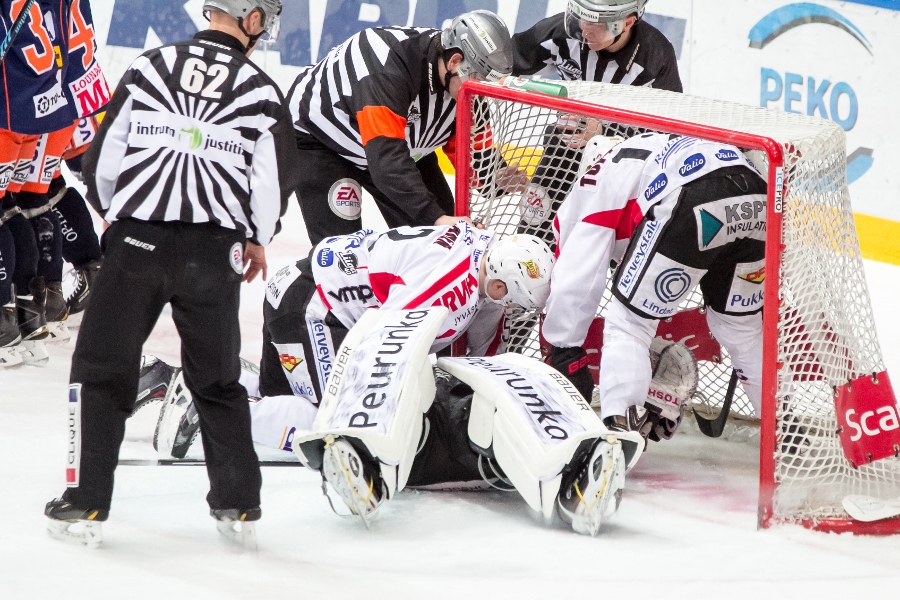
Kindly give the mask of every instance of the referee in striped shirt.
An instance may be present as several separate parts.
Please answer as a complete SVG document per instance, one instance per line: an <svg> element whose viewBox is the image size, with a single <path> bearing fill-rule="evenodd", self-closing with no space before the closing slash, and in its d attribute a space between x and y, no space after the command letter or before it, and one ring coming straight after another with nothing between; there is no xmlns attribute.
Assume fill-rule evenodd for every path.
<svg viewBox="0 0 900 600"><path fill-rule="evenodd" d="M211 26L190 40L148 51L136 60L122 77L97 136L83 162L89 201L110 225L103 238L105 260L82 325L72 363L69 395L71 420L67 489L61 499L48 502L45 514L55 521L105 520L109 510L119 450L137 392L142 347L167 302L181 339L184 379L196 405L211 488L207 498L213 516L220 520L254 520L259 517L261 475L252 442L246 390L238 383L240 339L238 316L241 283L267 273L264 248L276 233L294 183L292 171L296 158L292 122L278 86L247 57L263 34L276 35L281 6L280 0L205 0L204 9Z"/></svg>

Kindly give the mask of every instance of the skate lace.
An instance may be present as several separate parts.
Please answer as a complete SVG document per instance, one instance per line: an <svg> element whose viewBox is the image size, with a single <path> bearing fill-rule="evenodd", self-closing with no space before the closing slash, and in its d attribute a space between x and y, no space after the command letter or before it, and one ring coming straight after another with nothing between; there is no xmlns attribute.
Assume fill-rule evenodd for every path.
<svg viewBox="0 0 900 600"><path fill-rule="evenodd" d="M76 271L75 280L76 278L76 284L69 294L65 298L65 302L68 304L78 297L84 290L87 284L86 277L82 271Z"/></svg>

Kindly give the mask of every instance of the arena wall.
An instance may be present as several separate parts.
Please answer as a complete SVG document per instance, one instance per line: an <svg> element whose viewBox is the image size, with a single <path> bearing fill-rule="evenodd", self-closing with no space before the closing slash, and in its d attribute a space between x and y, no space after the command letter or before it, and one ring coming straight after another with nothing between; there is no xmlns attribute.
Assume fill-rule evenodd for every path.
<svg viewBox="0 0 900 600"><path fill-rule="evenodd" d="M865 257L900 265L900 182L900 118L896 100L900 94L900 0L877 0L794 2L782 0L650 0L645 18L664 32L675 46L686 93L830 118L847 131L848 176L862 250ZM524 30L543 17L563 11L566 0L287 0L283 0L282 35L278 42L253 57L269 71L286 92L301 67L311 63L358 30L371 26L398 25L440 27L461 11L483 7L496 12L516 31ZM184 39L205 26L200 0L91 0L101 57L111 85L144 49Z"/></svg>

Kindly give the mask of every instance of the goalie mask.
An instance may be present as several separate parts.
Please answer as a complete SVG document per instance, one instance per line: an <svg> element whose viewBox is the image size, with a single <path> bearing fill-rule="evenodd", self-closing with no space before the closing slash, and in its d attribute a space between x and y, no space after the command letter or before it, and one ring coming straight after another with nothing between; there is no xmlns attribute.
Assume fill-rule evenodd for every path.
<svg viewBox="0 0 900 600"><path fill-rule="evenodd" d="M230 15L238 20L239 27L244 34L251 38L250 47L259 39L276 42L280 29L280 17L282 10L282 0L205 0L203 6L204 16L210 10L217 10ZM258 36L251 36L244 30L243 19L250 15L256 8L262 12L262 25L265 32Z"/></svg>
<svg viewBox="0 0 900 600"><path fill-rule="evenodd" d="M647 0L568 0L565 16L565 28L567 35L571 38L601 49L614 44L623 33L625 21L629 16L635 15L639 20L643 15Z"/></svg>
<svg viewBox="0 0 900 600"><path fill-rule="evenodd" d="M498 280L504 282L507 288L507 294L498 301L486 296L491 301L505 306L515 304L529 310L539 309L545 305L550 293L550 276L555 260L554 256L547 244L535 236L524 234L519 234L496 241L489 247L484 260L487 280Z"/></svg>
<svg viewBox="0 0 900 600"><path fill-rule="evenodd" d="M495 82L512 73L513 63L513 51L511 38L505 23L494 13L484 10L474 10L454 18L449 27L441 32L441 45L444 50L458 50L462 52L464 60L453 75L458 75L463 83L470 78L486 81Z"/></svg>

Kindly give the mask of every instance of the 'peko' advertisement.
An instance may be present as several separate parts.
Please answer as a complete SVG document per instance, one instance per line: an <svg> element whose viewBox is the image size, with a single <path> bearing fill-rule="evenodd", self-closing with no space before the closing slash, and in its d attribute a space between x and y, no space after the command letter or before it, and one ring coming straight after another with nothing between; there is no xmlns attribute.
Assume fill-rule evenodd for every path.
<svg viewBox="0 0 900 600"><path fill-rule="evenodd" d="M900 0L791 2L777 0L649 0L645 19L663 32L674 45L685 89L688 93L831 119L846 129L848 141L848 177L855 212L900 222L900 172L894 166L900 163L900 113L893 104L900 88L896 75L900 69ZM563 12L567 0L284 0L280 41L254 55L286 92L298 71L362 28L391 25L410 25L441 28L462 11L483 8L497 12L515 32L525 30L543 17ZM203 0L91 0L101 58L112 85L144 49L185 39L206 25L202 12Z"/></svg>

